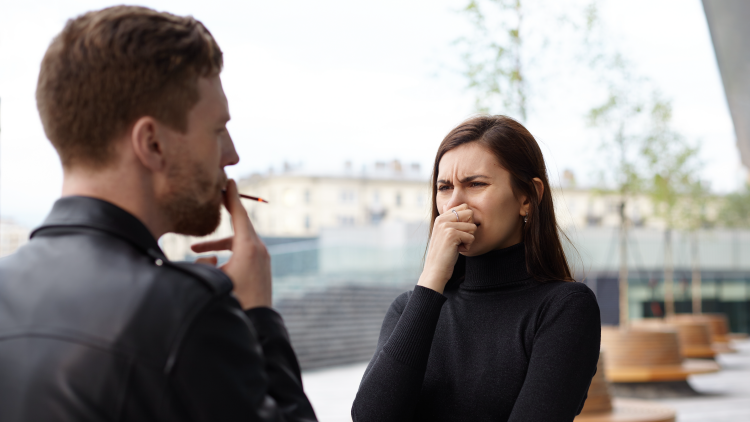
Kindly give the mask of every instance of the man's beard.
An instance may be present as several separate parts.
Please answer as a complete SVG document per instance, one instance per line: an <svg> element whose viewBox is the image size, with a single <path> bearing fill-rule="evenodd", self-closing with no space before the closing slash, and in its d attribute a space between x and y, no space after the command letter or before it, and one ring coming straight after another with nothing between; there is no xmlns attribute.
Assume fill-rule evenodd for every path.
<svg viewBox="0 0 750 422"><path fill-rule="evenodd" d="M220 192L226 185L226 176L219 179L217 183L212 182L211 177L203 171L198 163L184 163L172 169L168 174L170 186L170 190L164 198L160 201L160 205L166 214L172 226L171 232L187 235L198 236L205 236L215 231L220 223L221 215L222 196ZM209 200L202 203L200 199L205 197L208 192L212 194Z"/></svg>

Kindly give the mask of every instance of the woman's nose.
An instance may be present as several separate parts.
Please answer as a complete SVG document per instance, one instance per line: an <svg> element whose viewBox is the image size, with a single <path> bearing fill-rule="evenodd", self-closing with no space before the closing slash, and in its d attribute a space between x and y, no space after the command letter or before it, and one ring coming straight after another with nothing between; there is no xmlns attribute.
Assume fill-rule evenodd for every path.
<svg viewBox="0 0 750 422"><path fill-rule="evenodd" d="M450 199L447 203L446 205L448 210L449 209L461 205L461 204L465 203L464 196L461 188L454 187L452 195Z"/></svg>

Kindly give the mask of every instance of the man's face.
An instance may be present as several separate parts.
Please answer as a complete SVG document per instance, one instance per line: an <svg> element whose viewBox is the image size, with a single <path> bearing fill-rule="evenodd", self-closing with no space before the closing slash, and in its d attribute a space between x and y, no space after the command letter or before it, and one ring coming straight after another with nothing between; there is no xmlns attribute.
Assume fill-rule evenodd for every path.
<svg viewBox="0 0 750 422"><path fill-rule="evenodd" d="M236 164L239 159L225 124L230 120L227 100L223 90L219 75L207 78L199 78L198 85L200 100L188 113L188 131L183 134L173 130L166 130L170 145L166 167L167 190L158 201L170 221L173 232L186 235L201 236L209 234L217 228L220 221L220 213L223 197L222 192L228 180L223 167Z"/></svg>

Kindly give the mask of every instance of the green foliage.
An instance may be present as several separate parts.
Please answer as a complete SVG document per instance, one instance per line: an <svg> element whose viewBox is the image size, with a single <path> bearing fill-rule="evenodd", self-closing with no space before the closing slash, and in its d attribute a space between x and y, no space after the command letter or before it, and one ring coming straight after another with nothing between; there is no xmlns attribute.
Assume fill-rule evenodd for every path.
<svg viewBox="0 0 750 422"><path fill-rule="evenodd" d="M693 230L706 225L705 207L708 196L708 186L697 177L703 165L698 159L699 147L688 144L683 136L672 129L670 125L672 114L671 104L663 100L656 99L651 108L651 129L649 135L645 140L642 151L646 166L645 172L647 192L651 198L656 208L656 214L663 218L668 228L678 228Z"/></svg>
<svg viewBox="0 0 750 422"><path fill-rule="evenodd" d="M725 227L734 228L750 228L750 184L746 184L742 191L730 194L725 197L718 216L718 223Z"/></svg>
<svg viewBox="0 0 750 422"><path fill-rule="evenodd" d="M586 116L586 120L589 126L597 129L600 134L599 150L601 158L600 162L605 163L602 169L602 184L612 186L626 201L627 197L642 191L644 185L642 152L644 139L650 135L642 130L648 119L648 101L639 88L646 85L646 81L633 76L629 66L618 53L607 60L601 60L591 65L602 67L600 71L607 89L607 95L604 101L590 109Z"/></svg>
<svg viewBox="0 0 750 422"><path fill-rule="evenodd" d="M524 71L522 67L522 50L523 42L521 31L526 1L518 0L470 0L462 12L472 24L473 32L471 36L460 38L457 42L467 48L461 56L467 68L463 73L468 82L468 88L475 93L475 107L478 112L485 113L495 112L501 108L523 121L527 119L527 89Z"/></svg>
<svg viewBox="0 0 750 422"><path fill-rule="evenodd" d="M607 95L601 103L591 108L586 117L589 125L600 131L600 161L604 164L602 181L614 187L625 203L630 196L641 193L648 194L655 206L656 214L664 219L668 228L684 228L690 230L707 225L705 212L708 195L708 186L697 177L702 165L697 158L698 148L687 143L683 136L671 127L672 113L671 103L662 97L647 78L635 74L631 64L611 46L604 45L605 36L600 35L605 32L602 22L598 20L596 5L592 4L587 10L587 31L592 34L598 32L600 36L587 38L591 52L589 66L599 75L600 81L606 88Z"/></svg>

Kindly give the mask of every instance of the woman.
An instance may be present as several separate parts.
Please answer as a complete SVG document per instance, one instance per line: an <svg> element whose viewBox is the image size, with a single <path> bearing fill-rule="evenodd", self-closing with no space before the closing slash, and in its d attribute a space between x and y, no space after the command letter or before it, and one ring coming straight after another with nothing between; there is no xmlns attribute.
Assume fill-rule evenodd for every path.
<svg viewBox="0 0 750 422"><path fill-rule="evenodd" d="M466 121L449 133L439 147L433 169L432 218L429 247L422 273L415 289L396 298L383 322L377 350L364 375L352 409L353 421L572 421L580 411L597 364L600 340L600 313L594 294L584 285L573 281L560 240L542 152L531 134L518 122L503 116L479 116Z"/></svg>

